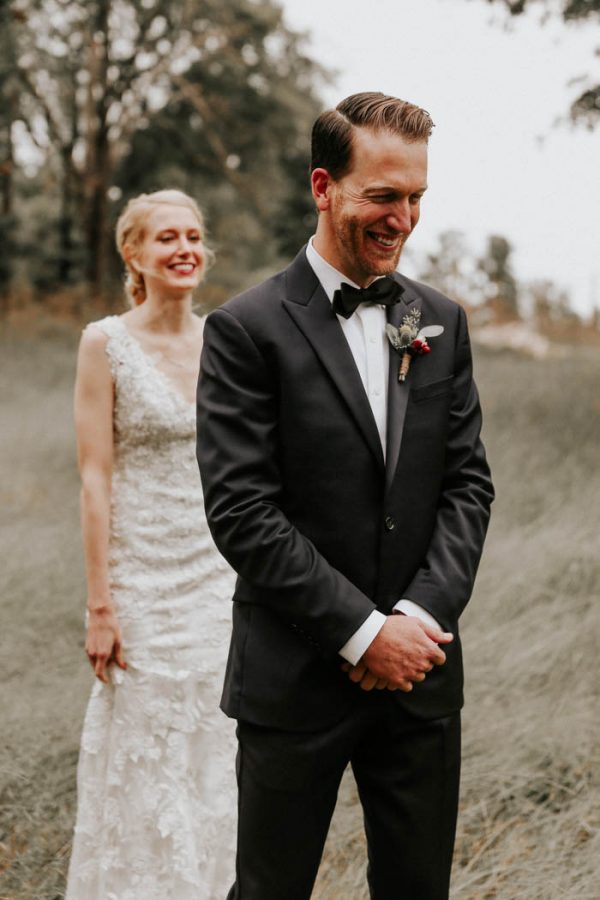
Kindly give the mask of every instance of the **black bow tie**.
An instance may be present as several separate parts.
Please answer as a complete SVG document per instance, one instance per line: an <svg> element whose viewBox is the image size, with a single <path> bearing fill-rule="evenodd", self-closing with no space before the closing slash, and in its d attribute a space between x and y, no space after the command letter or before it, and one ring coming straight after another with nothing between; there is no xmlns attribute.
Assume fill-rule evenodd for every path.
<svg viewBox="0 0 600 900"><path fill-rule="evenodd" d="M403 287L392 278L388 276L375 280L369 287L363 289L354 287L347 283L342 282L339 290L335 291L332 303L333 311L337 314L347 319L352 315L361 303L371 303L392 306L398 302L403 292Z"/></svg>

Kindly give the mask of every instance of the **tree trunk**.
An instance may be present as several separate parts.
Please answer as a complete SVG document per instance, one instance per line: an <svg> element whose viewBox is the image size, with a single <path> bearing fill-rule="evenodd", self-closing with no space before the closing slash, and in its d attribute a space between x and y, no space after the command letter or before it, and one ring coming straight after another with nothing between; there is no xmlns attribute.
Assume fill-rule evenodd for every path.
<svg viewBox="0 0 600 900"><path fill-rule="evenodd" d="M3 217L11 216L13 212L13 201L14 197L13 184L13 169L14 165L12 137L11 134L11 122L8 122L2 130L2 135L0 139L0 143L2 147L0 167L0 181L1 213Z"/></svg>
<svg viewBox="0 0 600 900"><path fill-rule="evenodd" d="M85 185L87 262L86 267L86 277L96 295L105 294L108 281L108 214L107 193L112 172L108 134L107 116L108 20L112 0L97 0L95 13L92 17L89 52L89 68L87 152Z"/></svg>
<svg viewBox="0 0 600 900"><path fill-rule="evenodd" d="M2 260L0 258L0 316L4 317L8 313L10 293L13 276L13 264L16 244L15 237L14 200L14 151L12 135L12 126L15 116L16 100L14 90L5 90L6 101L0 127L0 242L3 248Z"/></svg>

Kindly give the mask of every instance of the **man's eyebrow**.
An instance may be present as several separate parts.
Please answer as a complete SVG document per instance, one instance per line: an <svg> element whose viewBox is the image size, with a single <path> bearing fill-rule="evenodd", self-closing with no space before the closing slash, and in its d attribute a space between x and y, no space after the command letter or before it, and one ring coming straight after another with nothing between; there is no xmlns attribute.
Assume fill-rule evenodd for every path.
<svg viewBox="0 0 600 900"><path fill-rule="evenodd" d="M381 185L375 185L370 186L365 189L365 193L396 193L398 189L388 185L383 184Z"/></svg>
<svg viewBox="0 0 600 900"><path fill-rule="evenodd" d="M364 190L364 194L368 196L380 194L391 195L406 193L398 188L386 185L382 185L380 186L372 186ZM413 194L423 194L428 189L428 185L425 185L418 188L418 189L409 193Z"/></svg>

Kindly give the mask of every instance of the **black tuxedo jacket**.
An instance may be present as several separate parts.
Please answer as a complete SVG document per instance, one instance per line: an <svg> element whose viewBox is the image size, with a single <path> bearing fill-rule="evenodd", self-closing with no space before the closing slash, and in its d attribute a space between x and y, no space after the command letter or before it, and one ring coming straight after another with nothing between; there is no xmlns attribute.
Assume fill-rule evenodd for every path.
<svg viewBox="0 0 600 900"><path fill-rule="evenodd" d="M233 628L222 702L226 714L255 724L293 730L314 730L332 723L366 698L342 671L339 650L375 608L387 614L401 597L418 603L455 636L444 666L438 667L409 694L372 691L374 703L384 694L422 718L448 715L462 706L462 663L457 621L470 596L486 532L493 492L480 436L480 406L472 377L470 348L464 310L434 290L396 274L404 290L401 302L391 309L390 320L397 325L410 309L421 309L421 325L443 324L445 333L431 341L432 353L413 359L405 384L398 381L399 356L390 348L387 463L367 396L340 325L303 249L287 270L224 304L206 319L198 397L198 453L208 521L217 546L238 574L233 607Z"/></svg>

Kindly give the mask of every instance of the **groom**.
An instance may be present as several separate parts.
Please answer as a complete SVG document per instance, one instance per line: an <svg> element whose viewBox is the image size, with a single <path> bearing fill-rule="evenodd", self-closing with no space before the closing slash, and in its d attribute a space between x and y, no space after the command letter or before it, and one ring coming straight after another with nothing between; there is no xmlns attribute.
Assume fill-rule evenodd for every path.
<svg viewBox="0 0 600 900"><path fill-rule="evenodd" d="M206 319L198 403L198 452L208 520L217 545L239 575L233 601L233 630L221 708L238 722L239 825L236 882L229 896L238 900L306 900L310 897L343 770L351 762L362 803L368 845L370 893L375 900L441 900L447 898L458 800L462 667L457 621L470 596L486 532L493 492L479 432L481 421L464 311L444 296L395 272L404 243L416 225L427 182L427 144L433 123L426 111L376 92L351 96L318 118L313 130L311 188L319 216L315 235L286 270L225 304Z"/></svg>

